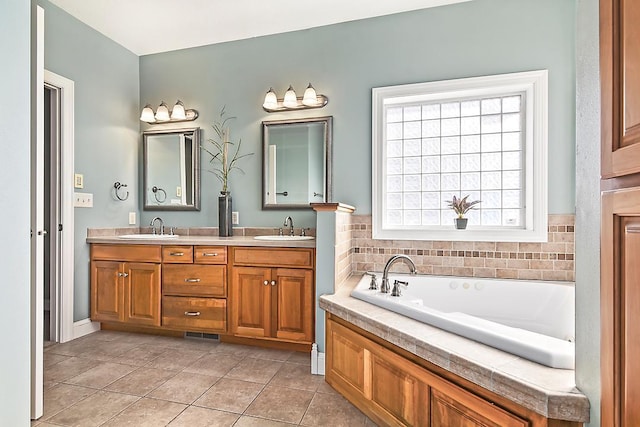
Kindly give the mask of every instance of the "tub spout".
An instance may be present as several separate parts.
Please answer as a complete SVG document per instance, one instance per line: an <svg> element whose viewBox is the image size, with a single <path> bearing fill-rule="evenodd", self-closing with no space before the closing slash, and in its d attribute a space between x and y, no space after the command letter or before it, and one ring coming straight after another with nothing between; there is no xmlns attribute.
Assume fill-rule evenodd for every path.
<svg viewBox="0 0 640 427"><path fill-rule="evenodd" d="M411 274L417 274L417 270L415 265L412 259L405 255L399 254L391 257L386 264L384 269L383 274L380 291L382 293L390 293L390 288L388 278L388 273L391 267L397 262L402 261L410 267Z"/></svg>

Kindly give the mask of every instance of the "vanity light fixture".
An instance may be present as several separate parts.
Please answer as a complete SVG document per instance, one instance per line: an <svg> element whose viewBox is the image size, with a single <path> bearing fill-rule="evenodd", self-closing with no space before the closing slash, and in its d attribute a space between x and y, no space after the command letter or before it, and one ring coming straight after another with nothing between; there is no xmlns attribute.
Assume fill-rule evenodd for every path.
<svg viewBox="0 0 640 427"><path fill-rule="evenodd" d="M143 109L140 118L140 120L150 124L169 123L195 120L198 116L197 110L189 109L185 109L183 102L178 100L170 112L167 105L163 100L154 114L153 110L150 104L147 104Z"/></svg>
<svg viewBox="0 0 640 427"><path fill-rule="evenodd" d="M297 97L297 96L291 84L285 94L283 99L278 99L276 94L272 88L266 93L263 104L263 109L268 112L275 112L297 110L315 108L321 108L327 105L329 99L324 95L318 95L310 82L302 97Z"/></svg>

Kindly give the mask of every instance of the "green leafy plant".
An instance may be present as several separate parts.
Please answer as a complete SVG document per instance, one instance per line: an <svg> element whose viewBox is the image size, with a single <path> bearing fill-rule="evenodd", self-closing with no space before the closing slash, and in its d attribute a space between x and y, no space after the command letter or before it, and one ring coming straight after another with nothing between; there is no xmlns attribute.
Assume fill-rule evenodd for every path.
<svg viewBox="0 0 640 427"><path fill-rule="evenodd" d="M464 216L467 212L475 207L478 204L482 201L478 200L469 202L467 201L468 195L462 198L458 198L454 195L452 200L447 201L448 205L451 209L455 211L459 218L464 218Z"/></svg>
<svg viewBox="0 0 640 427"><path fill-rule="evenodd" d="M204 145L200 147L211 156L209 162L212 167L211 171L222 184L221 193L225 194L229 192L229 178L230 174L233 170L237 170L244 175L244 171L235 164L241 159L252 155L255 153L240 154L242 140L240 138L237 144L230 140L230 130L228 126L229 122L237 118L232 116L226 117L225 107L223 107L219 115L219 121L214 122L212 126L216 136L207 140L211 147L207 149Z"/></svg>

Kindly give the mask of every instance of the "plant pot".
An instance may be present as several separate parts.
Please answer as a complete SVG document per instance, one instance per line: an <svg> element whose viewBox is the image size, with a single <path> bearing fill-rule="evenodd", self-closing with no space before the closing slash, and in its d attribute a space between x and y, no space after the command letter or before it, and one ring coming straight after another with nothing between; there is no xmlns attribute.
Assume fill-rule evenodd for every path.
<svg viewBox="0 0 640 427"><path fill-rule="evenodd" d="M221 195L219 197L219 219L218 223L219 227L219 237L226 237L233 236L232 217L232 198L229 192L221 192Z"/></svg>
<svg viewBox="0 0 640 427"><path fill-rule="evenodd" d="M466 229L468 220L467 218L454 218L456 230L457 229L461 230Z"/></svg>

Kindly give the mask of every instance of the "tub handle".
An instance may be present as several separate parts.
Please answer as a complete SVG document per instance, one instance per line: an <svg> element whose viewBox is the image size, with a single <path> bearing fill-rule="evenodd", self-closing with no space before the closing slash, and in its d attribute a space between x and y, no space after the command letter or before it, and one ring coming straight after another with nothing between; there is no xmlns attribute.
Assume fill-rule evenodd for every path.
<svg viewBox="0 0 640 427"><path fill-rule="evenodd" d="M401 292L400 285L403 285L408 287L409 283L406 281L394 280L393 290L392 288L391 296L397 297L401 296Z"/></svg>
<svg viewBox="0 0 640 427"><path fill-rule="evenodd" d="M377 281L377 277L375 273L369 272L365 272L365 275L367 275L371 277L371 281L370 283L369 290L378 290Z"/></svg>

